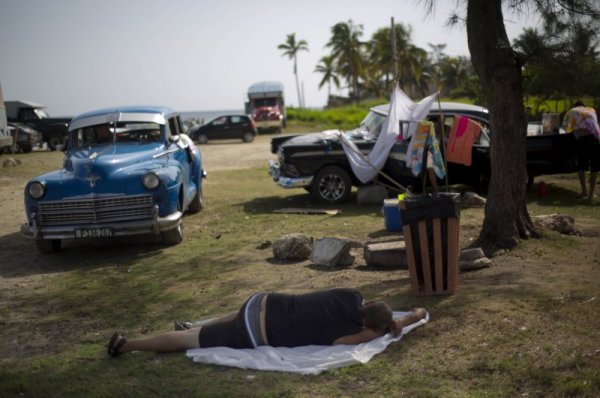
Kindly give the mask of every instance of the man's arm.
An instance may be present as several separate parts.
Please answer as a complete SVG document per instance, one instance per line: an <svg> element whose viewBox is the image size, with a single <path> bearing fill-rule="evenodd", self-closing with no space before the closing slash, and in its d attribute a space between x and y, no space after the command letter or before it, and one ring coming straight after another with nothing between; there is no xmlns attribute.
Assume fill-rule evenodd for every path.
<svg viewBox="0 0 600 398"><path fill-rule="evenodd" d="M415 308L412 312L398 319L394 319L391 326L391 330L395 337L402 333L402 329L407 326L417 322L422 319L426 318L427 314L426 310L422 308Z"/></svg>
<svg viewBox="0 0 600 398"><path fill-rule="evenodd" d="M354 334L340 337L335 340L332 345L355 345L370 341L383 335L385 333L381 331L376 331L372 329L368 328L364 328L361 332Z"/></svg>

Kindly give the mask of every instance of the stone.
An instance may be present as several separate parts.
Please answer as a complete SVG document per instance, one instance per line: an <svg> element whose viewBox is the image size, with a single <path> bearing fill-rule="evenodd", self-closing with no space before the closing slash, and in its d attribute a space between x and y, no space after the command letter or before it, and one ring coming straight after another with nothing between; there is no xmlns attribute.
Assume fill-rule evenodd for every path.
<svg viewBox="0 0 600 398"><path fill-rule="evenodd" d="M386 188L380 185L365 185L363 186L359 186L357 192L357 203L360 205L381 205L386 198L388 197L388 193Z"/></svg>
<svg viewBox="0 0 600 398"><path fill-rule="evenodd" d="M406 250L405 243L403 240L384 242L371 243L364 246L364 258L368 266L380 266L397 268L402 269L408 269L408 265L406 255Z"/></svg>
<svg viewBox="0 0 600 398"><path fill-rule="evenodd" d="M460 272L473 271L489 267L493 261L486 257L483 257L475 260L467 260L463 261L463 260L459 261L459 266Z"/></svg>
<svg viewBox="0 0 600 398"><path fill-rule="evenodd" d="M474 192L463 192L459 197L459 204L462 208L473 207L484 207L486 203L486 199L478 195Z"/></svg>
<svg viewBox="0 0 600 398"><path fill-rule="evenodd" d="M459 260L462 261L472 261L485 257L485 255L482 249L480 248L474 248L470 249L465 249L460 252Z"/></svg>
<svg viewBox="0 0 600 398"><path fill-rule="evenodd" d="M316 265L328 266L331 267L352 265L354 261L354 257L349 252L350 249L357 244L351 240L342 238L325 237L316 240L314 244L313 250L310 256L311 261Z"/></svg>
<svg viewBox="0 0 600 398"><path fill-rule="evenodd" d="M302 234L288 234L274 241L272 249L274 258L277 260L282 260L286 261L293 260L306 260L311 255L313 248L313 237Z"/></svg>
<svg viewBox="0 0 600 398"><path fill-rule="evenodd" d="M4 168L9 167L15 167L21 164L21 160L19 159L9 158L3 161L3 166Z"/></svg>
<svg viewBox="0 0 600 398"><path fill-rule="evenodd" d="M544 215L538 216L533 217L535 224L544 228L564 234L569 235L581 236L581 231L574 226L574 218L568 215L560 214L552 214L548 215Z"/></svg>

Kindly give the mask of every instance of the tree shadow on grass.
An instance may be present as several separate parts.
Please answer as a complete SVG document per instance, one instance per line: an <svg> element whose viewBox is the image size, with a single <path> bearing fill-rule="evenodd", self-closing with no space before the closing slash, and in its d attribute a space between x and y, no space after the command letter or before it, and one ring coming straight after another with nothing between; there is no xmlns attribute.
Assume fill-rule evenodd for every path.
<svg viewBox="0 0 600 398"><path fill-rule="evenodd" d="M0 266L0 275L6 278L26 276L30 275L54 273L78 269L86 269L90 270L112 264L124 267L132 266L141 260L161 253L165 247L160 242L160 238L152 236L139 236L115 239L89 240L64 240L60 252L42 255L37 249L34 240L26 238L18 232L0 236L0 246L3 252L3 260Z"/></svg>
<svg viewBox="0 0 600 398"><path fill-rule="evenodd" d="M382 207L378 205L357 205L355 198L351 198L348 202L337 204L320 203L312 200L307 192L302 194L287 196L278 196L258 197L248 201L240 203L246 213L259 214L270 214L279 209L292 208L302 209L308 211L317 209L332 210L340 210L342 216L353 216L377 213Z"/></svg>
<svg viewBox="0 0 600 398"><path fill-rule="evenodd" d="M528 194L526 200L527 204L535 203L541 207L570 207L583 206L590 207L599 206L598 202L594 202L590 203L586 198L578 198L578 192L572 190L564 187L552 184L548 184L546 190L546 194L544 197L540 197L537 191Z"/></svg>

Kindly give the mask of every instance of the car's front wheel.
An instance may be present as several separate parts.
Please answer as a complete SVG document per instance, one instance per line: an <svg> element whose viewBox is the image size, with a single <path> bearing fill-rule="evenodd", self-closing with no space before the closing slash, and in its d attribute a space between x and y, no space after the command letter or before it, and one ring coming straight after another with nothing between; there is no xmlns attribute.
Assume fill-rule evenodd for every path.
<svg viewBox="0 0 600 398"><path fill-rule="evenodd" d="M164 244L171 245L175 245L181 243L183 240L184 235L183 232L183 224L179 223L178 227L165 231L161 232L161 237Z"/></svg>
<svg viewBox="0 0 600 398"><path fill-rule="evenodd" d="M208 143L208 139L207 135L203 134L199 134L196 139L196 142L199 144L206 144Z"/></svg>
<svg viewBox="0 0 600 398"><path fill-rule="evenodd" d="M255 137L254 138L254 134L250 133L244 133L242 137L243 142L249 143L253 141Z"/></svg>
<svg viewBox="0 0 600 398"><path fill-rule="evenodd" d="M36 245L39 252L45 254L49 254L59 252L61 248L61 239L36 239Z"/></svg>
<svg viewBox="0 0 600 398"><path fill-rule="evenodd" d="M197 192L195 196L190 203L188 207L188 211L193 214L198 212L202 210L203 206L203 196L201 187L199 187Z"/></svg>
<svg viewBox="0 0 600 398"><path fill-rule="evenodd" d="M327 166L320 170L316 175L312 183L310 193L314 199L321 202L334 203L339 203L347 201L350 198L352 185L350 176L344 169L336 166Z"/></svg>

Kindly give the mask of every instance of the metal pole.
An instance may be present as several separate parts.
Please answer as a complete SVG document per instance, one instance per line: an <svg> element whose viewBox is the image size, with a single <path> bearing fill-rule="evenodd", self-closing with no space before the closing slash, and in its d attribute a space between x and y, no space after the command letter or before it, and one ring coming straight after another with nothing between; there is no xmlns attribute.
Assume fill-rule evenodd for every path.
<svg viewBox="0 0 600 398"><path fill-rule="evenodd" d="M446 192L450 191L449 190L448 183L448 167L446 151L446 146L445 127L444 118L441 107L440 95L440 91L438 91L437 99L440 118L441 135L442 147L442 152L444 160L445 172L445 178Z"/></svg>
<svg viewBox="0 0 600 398"><path fill-rule="evenodd" d="M391 17L391 48L392 54L393 72L393 76L394 82L399 82L398 69L397 50L396 41L395 26L394 19L395 18Z"/></svg>

